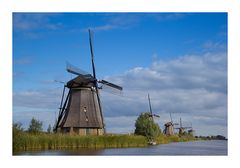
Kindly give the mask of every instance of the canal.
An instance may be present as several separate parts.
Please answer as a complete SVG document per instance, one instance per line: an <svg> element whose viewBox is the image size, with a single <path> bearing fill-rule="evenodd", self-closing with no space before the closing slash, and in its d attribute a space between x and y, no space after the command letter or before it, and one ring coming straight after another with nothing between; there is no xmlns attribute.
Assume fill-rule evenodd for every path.
<svg viewBox="0 0 240 168"><path fill-rule="evenodd" d="M105 156L118 155L170 155L168 156L182 155L227 155L227 141L221 140L211 140L207 141L200 141L182 142L158 145L141 148L118 148L96 149L87 149L65 150L58 150L36 151L27 151L14 153L14 155L47 155L45 156L54 155L101 155Z"/></svg>

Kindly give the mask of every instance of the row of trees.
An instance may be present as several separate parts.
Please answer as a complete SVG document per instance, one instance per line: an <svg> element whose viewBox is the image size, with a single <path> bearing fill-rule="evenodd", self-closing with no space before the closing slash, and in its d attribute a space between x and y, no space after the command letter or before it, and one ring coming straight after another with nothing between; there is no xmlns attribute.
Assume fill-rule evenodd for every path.
<svg viewBox="0 0 240 168"><path fill-rule="evenodd" d="M154 139L160 135L161 131L159 125L155 123L154 122L152 118L151 116L150 118L150 113L142 113L138 118L136 121L135 126L135 134L137 135L141 135L146 136L149 141L153 141ZM14 123L13 125L13 129L14 133L27 131L28 132L33 134L37 134L41 132L43 132L43 122L38 120L34 118L32 118L30 122L29 126L27 130L24 130L24 129L21 123ZM53 132L52 131L52 129L51 125L49 125L47 131L49 133Z"/></svg>
<svg viewBox="0 0 240 168"><path fill-rule="evenodd" d="M144 112L146 113L141 113L139 117L137 119L135 123L135 132L133 132L137 135L140 135L145 136L151 143L151 141L155 141L157 137L161 134L161 130L158 124L153 121L153 118L149 112ZM26 131L33 134L37 134L41 132L43 132L43 122L40 121L34 118L31 119L28 129ZM25 131L23 128L21 123L14 123L13 126L13 131L16 132L21 132ZM49 133L53 132L52 131L52 129L51 125L49 125L47 131Z"/></svg>
<svg viewBox="0 0 240 168"><path fill-rule="evenodd" d="M41 132L43 132L43 122L38 120L34 118L32 118L29 125L28 129L26 131L33 134L37 134ZM13 125L13 129L14 133L20 132L24 132L25 131L22 125L22 123L14 123ZM47 131L49 133L53 132L52 131L52 129L51 125L49 125Z"/></svg>

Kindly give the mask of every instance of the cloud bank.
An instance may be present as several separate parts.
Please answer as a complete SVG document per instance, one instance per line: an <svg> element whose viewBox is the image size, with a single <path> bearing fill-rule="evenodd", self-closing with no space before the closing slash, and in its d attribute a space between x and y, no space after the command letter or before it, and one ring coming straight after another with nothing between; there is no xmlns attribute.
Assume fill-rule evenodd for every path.
<svg viewBox="0 0 240 168"><path fill-rule="evenodd" d="M186 55L175 59L167 60L156 60L148 67L137 67L130 69L124 73L117 76L109 76L104 79L123 86L124 90L123 95L116 95L101 91L102 104L105 118L106 128L108 132L132 132L134 129L134 123L138 115L142 112L148 111L147 93L151 96L153 112L161 115L160 119L156 119L162 129L165 122L170 121L169 113L171 112L175 122L178 122L181 116L184 125L188 126L192 124L197 134L206 135L221 134L227 136L227 53L206 53L202 55ZM32 116L37 116L40 120L44 121L46 126L50 123L53 125L61 97L61 89L54 90L40 89L42 90L22 91L15 92L13 96L14 108L14 121L26 122L30 120Z"/></svg>
<svg viewBox="0 0 240 168"><path fill-rule="evenodd" d="M181 117L188 127L191 122L197 133L206 134L217 133L227 135L226 129L227 125L227 58L226 53L221 53L215 54L207 53L201 56L193 55L188 55L172 60L165 61L161 60L153 62L150 67L137 67L129 70L122 75L107 78L105 79L122 85L124 89L124 94L120 97L114 96L104 93L102 94L105 110L105 116L115 117L122 116L137 117L140 113L148 110L147 93L151 95L153 109L155 113L159 114L161 118L159 122L162 128L164 123L170 120L169 113L171 112L175 121L178 122L180 117ZM208 129L199 129L203 127L208 127Z"/></svg>

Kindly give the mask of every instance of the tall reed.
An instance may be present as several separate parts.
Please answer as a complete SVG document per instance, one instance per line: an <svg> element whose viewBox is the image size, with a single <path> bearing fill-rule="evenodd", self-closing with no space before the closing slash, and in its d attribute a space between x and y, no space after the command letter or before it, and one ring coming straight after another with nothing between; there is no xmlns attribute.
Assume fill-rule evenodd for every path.
<svg viewBox="0 0 240 168"><path fill-rule="evenodd" d="M130 135L122 135L116 134L112 135L92 136L85 136L65 134L48 134L44 133L36 134L32 134L25 132L13 132L13 152L19 151L34 150L40 150L63 149L67 149L90 148L113 148L136 147L143 147L148 146L148 142L146 137L142 136ZM156 142L158 144L164 144L174 142L179 142L197 140L199 140L191 136L183 136L179 137L178 135L168 136L161 134L157 137Z"/></svg>
<svg viewBox="0 0 240 168"><path fill-rule="evenodd" d="M17 133L19 134L13 136L13 151L32 150L36 149L47 150L51 149L78 148L112 148L133 147L140 147L147 146L147 140L144 136L126 135L114 135L92 136L84 136L64 134L38 134L36 135L23 132L21 133Z"/></svg>

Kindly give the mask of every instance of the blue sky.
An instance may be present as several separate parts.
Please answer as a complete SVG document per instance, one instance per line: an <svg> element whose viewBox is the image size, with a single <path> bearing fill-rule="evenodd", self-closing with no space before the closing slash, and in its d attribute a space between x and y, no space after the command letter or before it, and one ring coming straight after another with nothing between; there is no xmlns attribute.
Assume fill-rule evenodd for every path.
<svg viewBox="0 0 240 168"><path fill-rule="evenodd" d="M91 72L89 43L87 29L91 28L94 32L94 46L95 60L98 78L110 80L124 87L124 93L120 96L113 95L106 92L101 92L105 120L108 132L131 132L134 128L134 122L138 114L148 110L147 103L147 93L149 92L152 98L153 110L161 116L158 122L163 130L163 123L169 120L169 111L173 114L174 120L178 121L180 116L187 126L191 121L197 134L209 135L214 134L220 134L227 135L227 13L221 13L13 13L13 120L28 125L30 119L34 117L43 121L46 128L49 123L53 125L60 100L62 85L53 80L68 81L72 76L65 71L66 60L86 71Z"/></svg>

